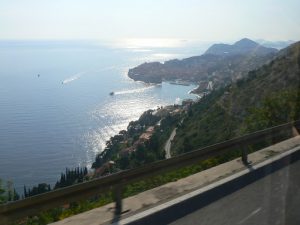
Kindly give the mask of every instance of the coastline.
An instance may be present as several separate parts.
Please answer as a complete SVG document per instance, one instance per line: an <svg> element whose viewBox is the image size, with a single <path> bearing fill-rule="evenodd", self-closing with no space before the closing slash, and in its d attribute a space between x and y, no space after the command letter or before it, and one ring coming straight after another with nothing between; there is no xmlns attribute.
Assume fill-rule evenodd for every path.
<svg viewBox="0 0 300 225"><path fill-rule="evenodd" d="M187 93L189 94L193 94L197 96L197 97L201 99L203 96L204 95L196 92L195 92L200 86L201 85L196 85L198 86L194 88Z"/></svg>
<svg viewBox="0 0 300 225"><path fill-rule="evenodd" d="M144 141L133 142L127 140L132 140L132 137L129 136L132 135L132 128L134 133L134 137L145 138L148 140L152 135L152 133L147 133L148 128L160 126L160 121L168 115L174 116L175 115L179 115L184 112L187 112L188 108L194 103L198 101L201 96L193 92L198 86L192 83L187 86L193 85L194 87L186 92L188 95L192 95L191 98L185 97L181 99L178 96L173 103L154 107L148 108L139 114L139 118L128 123L127 128L112 136L107 140L103 151L97 154L95 160L92 165L91 169L99 168L99 166L106 166L103 163L103 158L106 158L106 162L111 159L105 157L106 153L111 151L117 153L111 148L113 144L114 145L119 145L118 142L120 143L122 142L127 143L125 148L121 146L118 151L120 155L128 154L136 150L140 142L144 145ZM177 87L184 86L179 84L171 84L170 81L163 81L159 84L153 84L148 82L138 81L139 83L143 83L150 86L154 85L155 86L160 85L158 86L166 85L169 87L173 86ZM143 125L141 121L144 120L148 121L151 116L158 116L160 119L147 125ZM97 164L97 158L101 157L102 159ZM180 99L180 103L176 102L177 99ZM123 141L120 142L120 136ZM144 117L150 117L147 119ZM112 155L109 152L108 155Z"/></svg>

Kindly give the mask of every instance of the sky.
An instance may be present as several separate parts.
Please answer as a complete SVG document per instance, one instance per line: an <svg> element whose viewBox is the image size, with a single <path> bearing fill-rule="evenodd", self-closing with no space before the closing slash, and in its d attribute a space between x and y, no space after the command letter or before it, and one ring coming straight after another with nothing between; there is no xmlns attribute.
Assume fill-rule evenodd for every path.
<svg viewBox="0 0 300 225"><path fill-rule="evenodd" d="M274 41L285 40L300 40L300 0L254 0L248 1L240 0L114 0L17 0L0 0L0 39L11 39L68 40L72 39L105 40L125 39L129 40L138 39L171 39L213 41L226 41L237 40L244 37Z"/></svg>

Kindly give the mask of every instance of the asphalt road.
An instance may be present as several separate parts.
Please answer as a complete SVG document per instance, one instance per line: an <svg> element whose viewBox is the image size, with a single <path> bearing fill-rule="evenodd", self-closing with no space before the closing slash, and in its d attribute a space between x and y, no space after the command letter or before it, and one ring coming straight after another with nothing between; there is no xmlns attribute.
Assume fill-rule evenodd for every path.
<svg viewBox="0 0 300 225"><path fill-rule="evenodd" d="M177 220L172 222L171 225L193 225L197 224L204 225L300 225L300 161L298 161L265 177L239 190L220 199Z"/></svg>
<svg viewBox="0 0 300 225"><path fill-rule="evenodd" d="M175 137L177 128L175 128L172 132L170 136L165 145L165 153L166 153L165 155L166 159L172 158L171 157L171 152L170 154L171 147L171 143L174 138Z"/></svg>

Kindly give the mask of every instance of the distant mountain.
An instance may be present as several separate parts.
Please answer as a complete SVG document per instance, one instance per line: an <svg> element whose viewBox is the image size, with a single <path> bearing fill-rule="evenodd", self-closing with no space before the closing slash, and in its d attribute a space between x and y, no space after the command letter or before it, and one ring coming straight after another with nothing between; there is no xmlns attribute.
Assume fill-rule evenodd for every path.
<svg viewBox="0 0 300 225"><path fill-rule="evenodd" d="M226 44L215 44L208 49L205 53L206 54L219 55L234 55L245 54L262 55L266 55L272 53L276 53L277 49L265 47L249 39L245 38L237 42L232 45Z"/></svg>
<svg viewBox="0 0 300 225"><path fill-rule="evenodd" d="M281 49L285 48L294 43L296 42L292 40L284 41L268 41L261 39L255 41L259 42L258 43L266 47L272 48Z"/></svg>
<svg viewBox="0 0 300 225"><path fill-rule="evenodd" d="M160 83L164 80L175 80L177 79L199 83L204 82L212 81L214 87L223 86L243 77L250 71L257 68L271 60L278 50L270 48L266 48L248 39L243 39L232 45L219 44L214 45L208 49L206 53L200 56L196 56L180 60L176 59L164 62L164 63L157 62L145 63L129 70L128 75L131 78L138 81L143 81L149 83ZM228 52L225 55L224 52Z"/></svg>

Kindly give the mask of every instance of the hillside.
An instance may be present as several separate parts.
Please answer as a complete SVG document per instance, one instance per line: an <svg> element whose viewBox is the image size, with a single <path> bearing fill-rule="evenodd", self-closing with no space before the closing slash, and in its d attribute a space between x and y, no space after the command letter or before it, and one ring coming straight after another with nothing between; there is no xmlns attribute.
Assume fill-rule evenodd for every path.
<svg viewBox="0 0 300 225"><path fill-rule="evenodd" d="M276 49L263 47L255 42L248 39L243 39L232 45L228 45L220 44L214 45L208 49L206 53L200 56L196 56L180 60L176 59L164 62L164 63L157 62L145 63L129 70L128 75L131 79L153 83L159 83L165 80L181 80L199 83L211 81L213 82L214 87L221 87L245 76L248 72L261 66L271 60L277 51Z"/></svg>
<svg viewBox="0 0 300 225"><path fill-rule="evenodd" d="M147 163L163 159L165 154L164 149L164 145L176 126L177 130L175 138L172 142L172 155L178 154L192 150L236 137L246 133L262 129L296 119L300 117L300 41L288 48L281 50L271 62L255 70L249 72L247 76L237 82L222 88L216 89L196 102L184 101L182 105L169 106L147 111L141 116L139 120L131 122L126 131L122 131L108 141L105 150L97 156L92 168L107 168L109 160L114 160L115 170L132 168Z"/></svg>
<svg viewBox="0 0 300 225"><path fill-rule="evenodd" d="M261 45L249 39L245 38L237 42L232 45L226 44L215 44L210 47L205 53L206 54L219 55L245 55L243 54L252 55L265 55L278 52L277 51L277 50L273 48L268 48Z"/></svg>
<svg viewBox="0 0 300 225"><path fill-rule="evenodd" d="M246 78L225 88L214 91L199 102L193 105L189 116L185 118L183 125L179 127L172 146L173 153L180 153L222 141L250 132L272 126L292 120L299 119L300 91L300 41L279 52L274 60L258 69L250 72Z"/></svg>

